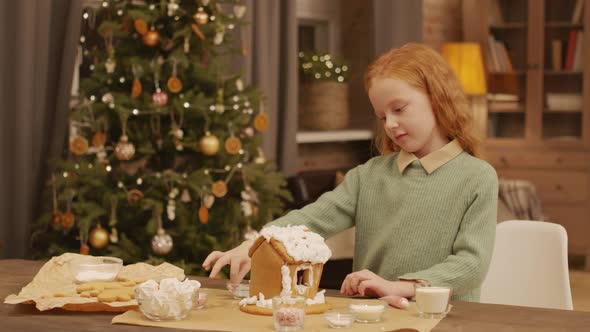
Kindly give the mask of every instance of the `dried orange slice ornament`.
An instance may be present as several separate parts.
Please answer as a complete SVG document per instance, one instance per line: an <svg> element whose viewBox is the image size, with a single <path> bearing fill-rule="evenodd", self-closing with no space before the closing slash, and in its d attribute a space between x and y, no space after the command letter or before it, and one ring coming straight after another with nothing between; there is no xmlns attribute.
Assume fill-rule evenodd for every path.
<svg viewBox="0 0 590 332"><path fill-rule="evenodd" d="M201 206L199 209L198 213L198 217L201 224L207 224L209 220L209 213L208 209L204 206Z"/></svg>
<svg viewBox="0 0 590 332"><path fill-rule="evenodd" d="M144 35L147 33L148 29L147 23L144 20L140 19L136 19L134 22L134 27L137 32L142 35Z"/></svg>
<svg viewBox="0 0 590 332"><path fill-rule="evenodd" d="M266 113L261 113L257 114L254 120L254 126L256 130L260 131L264 131L268 128L269 124L268 115L267 117Z"/></svg>
<svg viewBox="0 0 590 332"><path fill-rule="evenodd" d="M215 197L220 198L224 197L227 193L227 186L225 182L220 180L216 181L212 184L212 192Z"/></svg>
<svg viewBox="0 0 590 332"><path fill-rule="evenodd" d="M230 137L226 139L224 146L225 146L225 150L230 154L234 155L238 153L242 147L242 143L241 142L238 138L234 136L230 136Z"/></svg>
<svg viewBox="0 0 590 332"><path fill-rule="evenodd" d="M70 151L76 155L80 156L81 155L85 154L88 150L88 143L87 139L81 136L76 136L71 140L70 145Z"/></svg>
<svg viewBox="0 0 590 332"><path fill-rule="evenodd" d="M167 86L170 92L177 93L181 91L183 86L182 82L175 76L171 77L170 77L167 82Z"/></svg>

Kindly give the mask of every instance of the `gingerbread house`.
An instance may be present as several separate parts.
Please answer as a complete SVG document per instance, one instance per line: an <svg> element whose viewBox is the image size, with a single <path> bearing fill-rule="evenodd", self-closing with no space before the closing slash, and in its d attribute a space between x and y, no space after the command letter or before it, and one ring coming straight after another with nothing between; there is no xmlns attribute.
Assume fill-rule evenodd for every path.
<svg viewBox="0 0 590 332"><path fill-rule="evenodd" d="M250 296L255 296L262 293L265 298L269 299L275 296L301 296L312 300L317 294L324 263L331 257L331 251L325 243L324 238L303 226L290 226L284 227L270 226L263 229L249 250L251 261Z"/></svg>

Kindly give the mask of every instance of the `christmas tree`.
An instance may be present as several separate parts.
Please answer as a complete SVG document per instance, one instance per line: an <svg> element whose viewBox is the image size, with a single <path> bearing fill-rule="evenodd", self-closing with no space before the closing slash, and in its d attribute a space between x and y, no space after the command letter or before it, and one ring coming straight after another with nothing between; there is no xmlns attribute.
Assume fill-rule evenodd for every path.
<svg viewBox="0 0 590 332"><path fill-rule="evenodd" d="M236 245L283 211L283 203L290 198L284 179L271 162L265 160L260 148L262 133L269 125L261 94L255 88L245 86L239 74L229 70L237 58L246 55L245 42L237 31L245 24L243 17L247 7L235 0L171 0L137 1L103 1L98 8L85 8L80 43L81 59L79 93L73 97L70 115L71 127L69 148L64 159L55 161L46 196L47 209L33 227L32 244L34 257L46 257L68 252L121 257L126 263L145 261L155 264L165 260L182 267L189 273L199 273L200 264L211 250L226 250Z"/></svg>

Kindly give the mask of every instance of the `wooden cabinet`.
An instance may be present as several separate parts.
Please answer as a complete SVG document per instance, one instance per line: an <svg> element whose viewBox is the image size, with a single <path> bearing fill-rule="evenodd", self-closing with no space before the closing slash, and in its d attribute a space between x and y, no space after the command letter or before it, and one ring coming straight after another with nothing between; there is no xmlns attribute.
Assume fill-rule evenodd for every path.
<svg viewBox="0 0 590 332"><path fill-rule="evenodd" d="M586 269L590 269L590 156L590 32L586 29L590 24L590 0L464 0L464 31L466 40L480 42L487 65L488 89L485 158L496 168L500 177L529 180L536 186L548 220L562 224L568 232L570 254L586 255Z"/></svg>

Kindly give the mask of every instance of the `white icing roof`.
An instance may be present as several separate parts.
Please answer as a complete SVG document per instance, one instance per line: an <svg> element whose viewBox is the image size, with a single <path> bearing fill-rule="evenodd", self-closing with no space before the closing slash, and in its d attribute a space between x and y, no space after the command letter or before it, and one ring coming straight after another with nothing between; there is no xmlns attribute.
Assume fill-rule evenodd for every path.
<svg viewBox="0 0 590 332"><path fill-rule="evenodd" d="M267 241L274 239L282 243L289 255L297 261L301 261L315 263L324 263L329 259L332 254L323 237L316 233L310 231L307 227L300 225L295 226L289 225L285 227L281 227L272 225L264 228L260 231L260 236L264 236Z"/></svg>

